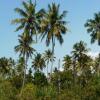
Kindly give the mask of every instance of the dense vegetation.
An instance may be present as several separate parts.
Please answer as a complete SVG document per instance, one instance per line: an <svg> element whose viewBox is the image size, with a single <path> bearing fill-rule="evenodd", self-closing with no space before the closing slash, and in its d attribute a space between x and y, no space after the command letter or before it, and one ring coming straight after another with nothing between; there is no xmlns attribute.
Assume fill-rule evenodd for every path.
<svg viewBox="0 0 100 100"><path fill-rule="evenodd" d="M24 2L23 0L22 4L24 8L23 9L19 8L15 8L15 10L20 16L20 18L15 18L17 19L12 20L12 24L17 24L17 26L16 31L17 31L21 30L22 34L18 35L18 40L19 44L13 48L19 55L19 57L16 61L12 58L1 57L0 60L0 100L100 100L100 53L96 58L92 58L92 57L88 55L89 49L84 41L80 41L74 44L71 52L70 55L67 54L64 56L62 62L59 58L58 62L58 66L57 64L54 70L53 65L53 63L57 60L54 54L55 54L55 43L56 39L61 45L64 42L63 37L67 32L68 30L66 23L67 21L64 20L64 17L66 17L66 10L61 13L59 13L59 11L60 5L56 5L55 3L49 4L47 10L41 8L38 12L36 9L36 2L34 3L33 4L31 0L28 2ZM93 19L88 19L85 25L86 29L87 27L87 32L90 33L91 39L91 44L98 40L98 45L100 45L100 13L96 13ZM48 50L45 50L43 54L37 51L34 47L34 43L38 43L38 39L44 40L45 38L46 42L46 46L52 45L52 48ZM60 67L64 69L61 72ZM61 66L60 62L64 63ZM44 72L44 69L46 69L46 72ZM31 63L28 62L31 61Z"/></svg>

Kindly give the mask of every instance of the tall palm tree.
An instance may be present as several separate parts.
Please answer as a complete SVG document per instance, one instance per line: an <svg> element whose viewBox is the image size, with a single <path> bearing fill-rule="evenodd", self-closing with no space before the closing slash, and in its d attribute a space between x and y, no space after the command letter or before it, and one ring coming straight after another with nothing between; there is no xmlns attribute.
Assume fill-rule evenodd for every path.
<svg viewBox="0 0 100 100"><path fill-rule="evenodd" d="M72 61L71 56L67 55L63 58L63 62L65 62L63 64L64 70L68 70L71 66L72 65Z"/></svg>
<svg viewBox="0 0 100 100"><path fill-rule="evenodd" d="M37 37L37 30L39 30L40 29L39 24L40 21L43 15L44 12L46 12L42 9L38 11L36 11L36 4L33 4L31 0L29 1L31 2L24 2L23 0L22 4L24 8L23 9L21 8L15 8L15 12L16 12L22 17L18 18L14 19L16 20L12 20L13 25L14 24L18 24L19 25L16 29L16 31L23 30L25 31L23 32L30 34L31 36L35 34Z"/></svg>
<svg viewBox="0 0 100 100"><path fill-rule="evenodd" d="M94 16L94 18L92 19L87 20L87 21L85 25L86 29L87 27L87 32L90 33L91 39L91 43L95 43L93 42L98 41L98 45L100 45L100 11L99 13L95 13Z"/></svg>
<svg viewBox="0 0 100 100"><path fill-rule="evenodd" d="M82 61L82 66L83 66L81 70L82 70L82 74L86 77L90 76L88 75L91 74L90 72L89 74L89 70L91 73L91 70L92 72L91 67L93 67L93 59L89 56L85 54L84 54L81 61Z"/></svg>
<svg viewBox="0 0 100 100"><path fill-rule="evenodd" d="M24 72L23 81L22 88L23 89L25 82L25 78L26 74L27 64L29 57L32 57L33 51L34 51L36 50L31 47L32 41L32 39L30 35L27 36L23 34L24 35L19 35L19 40L18 38L19 42L19 45L15 46L15 52L19 52L19 56L24 58L24 63L25 61L23 72ZM21 89L21 94L22 92L22 91Z"/></svg>
<svg viewBox="0 0 100 100"><path fill-rule="evenodd" d="M79 68L82 69L83 69L84 66L83 65L84 61L83 63L83 58L86 53L87 53L88 49L86 47L86 43L85 43L82 41L79 42L75 44L74 43L73 50L71 53L72 53L73 63L73 73L74 83L76 83L76 82L77 68L75 67L77 67L76 64L79 63Z"/></svg>
<svg viewBox="0 0 100 100"><path fill-rule="evenodd" d="M66 25L66 21L63 20L63 19L66 15L66 11L62 11L64 12L61 14L59 12L59 5L57 5L54 3L51 4L53 5L48 5L48 10L45 14L42 20L41 21L41 25L40 23L41 29L41 35L40 36L42 41L46 36L46 46L49 46L51 41L52 45L52 52L54 52L55 40L56 38L58 40L61 45L63 42L63 36L61 35L65 34L68 29L67 29L65 25Z"/></svg>
<svg viewBox="0 0 100 100"><path fill-rule="evenodd" d="M36 70L40 70L38 71L43 70L44 67L46 67L44 59L40 53L37 53L35 56L35 57L32 62L32 67Z"/></svg>
<svg viewBox="0 0 100 100"><path fill-rule="evenodd" d="M49 49L47 50L46 50L44 54L44 58L46 62L47 68L47 76L48 74L48 66L51 61L51 74L52 72L53 62L54 62L56 57L54 55L50 49Z"/></svg>
<svg viewBox="0 0 100 100"><path fill-rule="evenodd" d="M82 64L82 59L84 56L85 54L86 56L86 52L87 53L89 49L88 50L86 46L87 44L82 41L81 41L78 43L74 44L72 53L74 57L74 59L75 57L78 62L79 62L81 68L82 66L83 62Z"/></svg>

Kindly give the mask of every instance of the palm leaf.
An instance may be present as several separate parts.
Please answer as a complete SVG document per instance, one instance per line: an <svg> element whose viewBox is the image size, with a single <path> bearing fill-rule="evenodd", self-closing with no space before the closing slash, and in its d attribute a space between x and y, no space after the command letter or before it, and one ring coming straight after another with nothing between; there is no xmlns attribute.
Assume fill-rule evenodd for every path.
<svg viewBox="0 0 100 100"><path fill-rule="evenodd" d="M20 30L24 28L24 25L21 25L17 27L15 31L15 32Z"/></svg>
<svg viewBox="0 0 100 100"><path fill-rule="evenodd" d="M22 3L26 11L28 12L29 8L29 5L25 2L23 1Z"/></svg>
<svg viewBox="0 0 100 100"><path fill-rule="evenodd" d="M15 8L15 12L19 13L22 17L27 17L28 16L26 12L19 8Z"/></svg>

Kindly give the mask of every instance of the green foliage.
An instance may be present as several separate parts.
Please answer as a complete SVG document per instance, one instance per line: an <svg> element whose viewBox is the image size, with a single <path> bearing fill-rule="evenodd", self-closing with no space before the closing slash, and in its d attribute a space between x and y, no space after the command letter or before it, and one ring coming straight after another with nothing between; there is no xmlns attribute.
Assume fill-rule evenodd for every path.
<svg viewBox="0 0 100 100"><path fill-rule="evenodd" d="M0 81L0 100L16 100L16 92L17 92L15 88L16 87L13 87L11 83L8 81Z"/></svg>
<svg viewBox="0 0 100 100"><path fill-rule="evenodd" d="M71 56L67 55L63 58L63 64L64 70L69 70L70 66L71 68L72 62Z"/></svg>
<svg viewBox="0 0 100 100"><path fill-rule="evenodd" d="M23 79L21 75L19 76L15 75L17 76L15 76L11 79L10 80L10 81L15 88L20 89L22 87L22 83Z"/></svg>
<svg viewBox="0 0 100 100"><path fill-rule="evenodd" d="M36 71L34 74L34 81L33 81L35 85L42 87L48 84L45 74L39 71Z"/></svg>
<svg viewBox="0 0 100 100"><path fill-rule="evenodd" d="M33 81L32 70L30 68L29 71L27 75L26 76L26 82L29 83L33 83Z"/></svg>
<svg viewBox="0 0 100 100"><path fill-rule="evenodd" d="M27 84L23 89L22 96L21 94L20 100L36 100L36 87L32 84Z"/></svg>
<svg viewBox="0 0 100 100"><path fill-rule="evenodd" d="M23 9L19 8L15 8L15 12L17 12L20 16L20 18L18 18L12 21L13 24L17 24L19 25L16 29L16 31L23 30L21 35L19 35L19 39L18 40L19 44L15 47L15 51L19 53L19 59L16 63L12 58L8 58L4 57L0 58L0 100L100 100L100 53L98 57L94 59L87 55L89 49L87 48L87 44L83 41L78 42L73 45L73 49L71 53L71 55L68 55L64 56L63 63L64 70L63 71L59 71L56 67L54 72L52 73L53 62L55 61L54 52L55 42L56 38L60 44L62 44L64 40L63 39L63 35L64 33L65 35L68 30L66 26L66 20L65 22L63 18L66 16L66 11L63 11L60 15L59 10L60 5L57 5L54 3L48 5L48 10L46 11L43 9L38 10L40 11L36 11L36 3L34 4L33 5L32 0L28 1L30 2L23 2L22 1ZM91 43L98 41L99 46L100 44L100 12L94 15L94 19L89 19L85 25L86 29L87 27L87 32L90 33L91 39ZM36 40L37 40L37 36L39 32L41 40L45 38L46 38L46 46L49 46L51 42L52 44L52 52L50 49L46 51L45 51L44 55L37 53L36 54L32 61L32 65L30 69L26 69L29 68L28 63L29 58L33 58L33 53L36 51L32 46L34 35L36 36ZM51 63L51 72L48 76L48 67L50 61ZM47 68L47 78L43 70L46 66ZM60 67L60 62L58 66ZM33 67L34 71L32 69Z"/></svg>
<svg viewBox="0 0 100 100"><path fill-rule="evenodd" d="M94 18L92 19L88 19L86 23L85 24L86 29L87 27L87 32L90 33L91 41L91 43L93 43L97 41L99 46L100 44L100 12L94 14Z"/></svg>
<svg viewBox="0 0 100 100"><path fill-rule="evenodd" d="M13 76L14 72L15 65L15 61L11 58L7 59L9 58L3 57L1 58L0 59L0 75L1 75L6 78L9 78Z"/></svg>
<svg viewBox="0 0 100 100"><path fill-rule="evenodd" d="M44 59L40 53L39 52L36 56L35 54L35 58L33 59L32 66L35 70L43 70L44 67L46 67Z"/></svg>
<svg viewBox="0 0 100 100"><path fill-rule="evenodd" d="M40 28L41 26L41 33L43 34L40 34L41 38L42 41L46 36L46 45L49 46L51 42L52 44L52 52L54 52L55 40L56 38L60 44L62 44L64 40L63 39L63 34L66 34L66 31L68 31L67 27L64 25L66 25L66 21L63 20L63 19L66 15L66 11L63 11L60 15L59 10L60 5L55 5L57 4L53 3L50 5L49 3L48 8L48 9L45 14L42 20L41 21Z"/></svg>

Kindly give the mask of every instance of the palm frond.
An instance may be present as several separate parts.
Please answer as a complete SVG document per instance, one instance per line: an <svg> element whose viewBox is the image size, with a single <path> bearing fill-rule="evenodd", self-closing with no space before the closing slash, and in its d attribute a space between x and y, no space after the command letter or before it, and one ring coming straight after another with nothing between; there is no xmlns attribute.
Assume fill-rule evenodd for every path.
<svg viewBox="0 0 100 100"><path fill-rule="evenodd" d="M24 28L24 25L21 25L17 27L15 31L15 32L20 30Z"/></svg>
<svg viewBox="0 0 100 100"><path fill-rule="evenodd" d="M28 16L26 12L19 8L15 8L15 12L19 13L22 17L27 17Z"/></svg>
<svg viewBox="0 0 100 100"><path fill-rule="evenodd" d="M19 24L24 22L26 20L22 18L19 19L16 19L12 20L11 24Z"/></svg>
<svg viewBox="0 0 100 100"><path fill-rule="evenodd" d="M65 16L66 18L66 14L69 12L65 11L63 11L63 12L59 17L60 20L64 18Z"/></svg>
<svg viewBox="0 0 100 100"><path fill-rule="evenodd" d="M26 11L28 12L29 8L29 5L25 2L23 1L22 3Z"/></svg>

